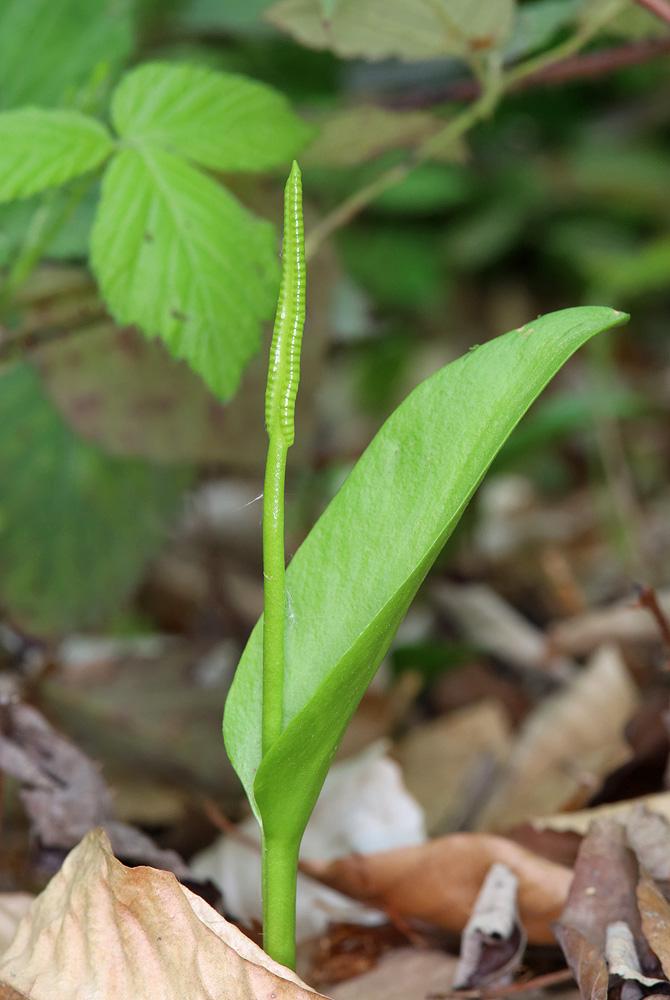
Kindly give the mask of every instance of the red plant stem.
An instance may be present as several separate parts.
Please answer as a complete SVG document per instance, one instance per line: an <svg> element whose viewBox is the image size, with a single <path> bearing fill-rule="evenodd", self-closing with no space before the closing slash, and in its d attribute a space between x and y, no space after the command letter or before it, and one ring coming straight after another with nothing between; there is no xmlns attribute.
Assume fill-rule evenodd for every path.
<svg viewBox="0 0 670 1000"><path fill-rule="evenodd" d="M535 86L548 85L601 76L619 69L660 58L670 54L670 37L646 40L572 56L545 67L529 75L512 86L509 90L520 90ZM441 90L431 92L430 96L425 93L389 99L383 103L396 108L423 107L445 102L474 100L480 93L480 85L474 78L453 82ZM670 15L670 6L666 0L637 0L648 6L653 3L658 7L663 6Z"/></svg>
<svg viewBox="0 0 670 1000"><path fill-rule="evenodd" d="M670 4L665 0L635 0L639 5L646 8L652 13L665 22L670 24Z"/></svg>

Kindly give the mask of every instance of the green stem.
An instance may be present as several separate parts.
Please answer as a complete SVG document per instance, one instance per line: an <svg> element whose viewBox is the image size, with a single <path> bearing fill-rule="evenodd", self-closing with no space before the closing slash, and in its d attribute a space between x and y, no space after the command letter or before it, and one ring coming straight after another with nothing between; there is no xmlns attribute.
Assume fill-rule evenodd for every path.
<svg viewBox="0 0 670 1000"><path fill-rule="evenodd" d="M276 961L288 968L295 970L296 958L295 932L296 928L296 895L299 843L286 843L275 838L269 839L263 838L263 881L262 886L263 908L264 950Z"/></svg>
<svg viewBox="0 0 670 1000"><path fill-rule="evenodd" d="M269 751L281 734L282 721L284 669L285 581L284 524L284 493L287 447L281 434L272 434L270 438L267 457L263 498L263 557L264 579L262 748L263 757Z"/></svg>
<svg viewBox="0 0 670 1000"><path fill-rule="evenodd" d="M265 411L269 443L263 497L263 544L264 590L261 748L263 760L281 737L283 714L285 604L284 495L287 452L294 439L294 411L300 371L300 352L305 312L305 272L301 173L294 160L285 190L282 277L270 354ZM299 837L286 840L284 836L268 836L263 822L262 886L264 948L273 959L295 969L295 915Z"/></svg>

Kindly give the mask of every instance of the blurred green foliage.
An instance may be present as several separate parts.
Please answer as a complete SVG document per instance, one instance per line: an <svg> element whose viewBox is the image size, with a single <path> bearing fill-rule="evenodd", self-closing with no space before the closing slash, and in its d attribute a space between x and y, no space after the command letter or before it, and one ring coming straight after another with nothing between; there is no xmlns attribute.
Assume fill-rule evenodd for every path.
<svg viewBox="0 0 670 1000"><path fill-rule="evenodd" d="M0 0L0 108L71 108L109 123L109 97L130 65L188 63L270 84L289 99L294 113L331 139L304 152L308 237L321 218L398 165L415 168L364 205L336 232L328 282L310 268L310 301L331 300L326 341L329 358L320 410L319 472L349 464L384 417L418 381L464 350L544 312L582 303L609 305L634 312L635 325L613 337L604 390L612 420L635 421L668 409L659 383L643 388L628 372L665 369L670 362L670 27L630 0L531 0L487 6L489 21L469 22L462 0L439 0L462 18L466 49L449 39L435 52L422 0L411 0L418 27L406 39L397 29L398 0L389 0L384 38L395 58L377 58L353 20L366 4L295 2L290 26L280 4L267 20L270 0L104 0ZM55 632L109 617L138 579L145 561L162 544L159 531L142 547L129 529L129 510L107 520L104 538L95 506L83 501L77 508L83 536L96 539L85 572L99 581L85 593L73 573L38 572L39 605L26 603L14 569L0 568L0 595L10 615L26 627ZM85 267L100 185L93 175L83 198L70 202L70 187L5 205L0 214L0 268L11 268L20 254L44 243L42 259ZM533 82L502 96L494 111L454 143L413 165L421 144L471 104L479 80L492 82L498 51L507 64L544 57L586 29L592 32L574 52L574 72L560 83ZM573 435L594 421L588 376L576 393L569 379L520 427L500 458L500 468L519 468L541 455L545 463ZM29 302L19 293L4 303L0 405L23 398L8 389L39 338L66 337L83 324L63 317L70 305L58 292ZM65 543L67 523L49 502L47 482L6 467L6 499L0 498L0 533L11 509L14 539L39 538L46 565L77 566L76 550ZM203 162L205 185L222 182L250 211L277 226L280 193L291 153L288 149L256 173L221 174L223 161ZM154 524L168 524L167 511L178 509L173 486L165 486L165 505L154 485L166 470L146 461L146 489L136 484L135 503ZM332 19L335 50L315 36L308 47L302 16ZM102 563L115 546L127 579L107 588ZM593 76L582 76L578 61L592 53L611 53L610 66ZM30 389L59 420L44 370ZM181 454L173 469L176 483L189 480L200 459ZM156 332L165 315L157 306L133 317ZM663 476L648 469L648 454L640 458L646 490L658 489ZM639 63L617 68L617 52L641 45ZM99 243L113 240L121 203L108 215ZM11 556L39 568L34 551ZM7 429L21 424L19 412L6 414ZM273 239L263 221L265 257ZM608 4L614 13L595 29ZM259 404L245 382L250 408ZM251 307L267 307L256 294ZM101 471L110 457L99 452Z"/></svg>

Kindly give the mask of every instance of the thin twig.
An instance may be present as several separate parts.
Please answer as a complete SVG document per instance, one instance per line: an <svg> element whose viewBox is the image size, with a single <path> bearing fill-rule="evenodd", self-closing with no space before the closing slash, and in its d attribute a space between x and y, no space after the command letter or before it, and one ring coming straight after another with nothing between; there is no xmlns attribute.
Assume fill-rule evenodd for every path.
<svg viewBox="0 0 670 1000"><path fill-rule="evenodd" d="M530 74L510 87L510 91L518 91L541 85L550 85L602 76L620 69L657 59L670 54L670 38L659 38L630 43L566 58ZM387 107L400 108L424 108L435 104L473 100L479 96L481 89L478 81L471 79L454 81L442 89L388 99L383 102Z"/></svg>
<svg viewBox="0 0 670 1000"><path fill-rule="evenodd" d="M665 0L636 0L639 6L642 6L666 23L670 24L670 4Z"/></svg>

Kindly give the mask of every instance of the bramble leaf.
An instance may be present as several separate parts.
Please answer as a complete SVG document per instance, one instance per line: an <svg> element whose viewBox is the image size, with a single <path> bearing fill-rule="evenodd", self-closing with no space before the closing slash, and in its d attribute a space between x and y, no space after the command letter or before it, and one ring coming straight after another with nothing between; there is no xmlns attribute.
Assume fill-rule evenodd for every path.
<svg viewBox="0 0 670 1000"><path fill-rule="evenodd" d="M262 170L290 160L315 133L315 129L302 121L292 112L285 97L267 85L241 76L218 72L202 66L155 63L147 63L126 74L113 95L112 118L117 129L127 142L155 143L170 152L209 168L224 171L247 171Z"/></svg>
<svg viewBox="0 0 670 1000"><path fill-rule="evenodd" d="M278 281L273 226L252 216L225 189L178 158L150 144L118 153L103 177L102 198L92 233L91 260L102 291L116 320L124 325L137 324L149 335L160 334L173 356L185 359L220 399L232 396L245 365L259 347L260 321L272 315Z"/></svg>
<svg viewBox="0 0 670 1000"><path fill-rule="evenodd" d="M29 365L16 366L0 378L0 424L4 430L0 442L0 590L3 602L18 622L36 632L58 632L99 621L109 614L136 584L139 574L160 545L165 527L179 510L182 496L192 476L188 467L155 467L141 461L108 457L74 435L44 397L38 378Z"/></svg>
<svg viewBox="0 0 670 1000"><path fill-rule="evenodd" d="M623 313L597 306L553 313L469 352L422 383L389 418L287 567L286 584L291 604L291 620L285 639L284 731L261 763L262 622L257 625L244 652L225 706L224 731L227 750L267 838L298 843L334 754L353 713L388 648L418 588L499 449L528 407L571 354L595 333L626 321Z"/></svg>
<svg viewBox="0 0 670 1000"><path fill-rule="evenodd" d="M267 11L266 17L279 28L292 34L301 44L319 49L330 49L338 55L350 58L359 57L373 60L394 57L409 60L429 59L447 55L466 57L474 50L492 50L500 47L511 31L515 10L514 0L395 0L340 0L326 17L321 0L281 0Z"/></svg>
<svg viewBox="0 0 670 1000"><path fill-rule="evenodd" d="M61 184L99 166L114 150L113 141L106 128L96 120L75 111L28 107L0 113L0 202L22 198Z"/></svg>

